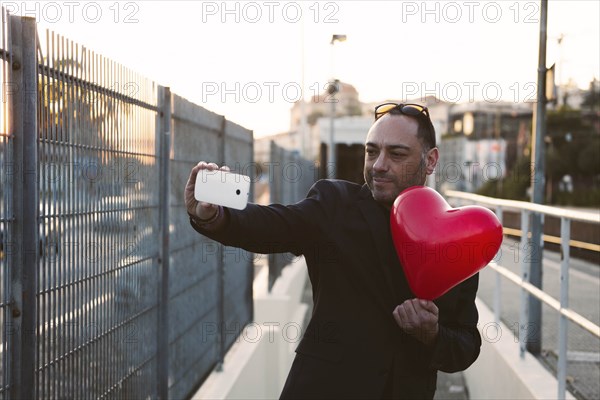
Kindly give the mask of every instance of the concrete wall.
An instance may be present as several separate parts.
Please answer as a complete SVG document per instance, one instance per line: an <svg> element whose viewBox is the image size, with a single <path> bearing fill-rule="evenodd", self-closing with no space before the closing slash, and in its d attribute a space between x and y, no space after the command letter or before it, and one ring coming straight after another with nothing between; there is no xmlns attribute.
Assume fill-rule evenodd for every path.
<svg viewBox="0 0 600 400"><path fill-rule="evenodd" d="M278 398L282 389L295 354L294 351L301 337L308 306L300 301L302 297L307 277L307 268L303 258L285 268L269 294L267 290L267 268L263 268L255 279L253 288L255 320L246 327L225 358L223 372L213 372L192 399L255 399Z"/></svg>
<svg viewBox="0 0 600 400"><path fill-rule="evenodd" d="M479 327L483 342L480 356L476 362L464 372L465 379L471 399L554 399L558 398L558 383L556 378L542 366L536 358L527 352L523 359L519 355L519 345L510 329L503 324L494 322L493 312L481 301L477 298L477 307L479 311ZM567 391L566 399L575 399Z"/></svg>

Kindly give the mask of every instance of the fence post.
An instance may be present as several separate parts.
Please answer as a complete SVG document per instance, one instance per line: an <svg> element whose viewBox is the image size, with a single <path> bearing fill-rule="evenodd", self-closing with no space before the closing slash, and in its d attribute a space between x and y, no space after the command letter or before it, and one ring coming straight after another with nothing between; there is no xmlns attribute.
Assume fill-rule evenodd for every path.
<svg viewBox="0 0 600 400"><path fill-rule="evenodd" d="M563 217L561 220L561 255L560 290L560 303L561 309L565 309L569 307L569 272L570 250L570 219ZM567 357L567 348L568 328L569 320L561 313L559 313L558 361L557 370L558 390L557 399L564 400L566 395Z"/></svg>
<svg viewBox="0 0 600 400"><path fill-rule="evenodd" d="M495 276L494 304L494 314L495 322L499 323L501 319L501 298L502 300L501 291L501 278L500 274L496 271ZM496 207L496 214L501 225L503 222L503 210L501 206ZM500 247L495 257L498 258L501 256L502 248Z"/></svg>
<svg viewBox="0 0 600 400"><path fill-rule="evenodd" d="M280 160L283 158L283 154L273 140L270 141L270 154L269 158L270 162L269 179L269 203L282 203L283 192L281 178L282 174L279 162L276 164L274 160ZM268 256L268 291L270 292L280 271L277 254L271 253Z"/></svg>
<svg viewBox="0 0 600 400"><path fill-rule="evenodd" d="M169 168L171 137L171 95L170 88L159 86L158 93L159 123L157 129L159 137L159 233L160 241L158 263L160 267L160 278L158 311L157 350L157 392L160 399L168 400L169 354L169 269L170 265L169 242Z"/></svg>
<svg viewBox="0 0 600 400"><path fill-rule="evenodd" d="M38 205L37 136L37 83L38 67L36 55L37 47L36 18L11 16L11 63L10 81L16 89L10 95L10 122L14 139L14 162L21 174L14 181L13 193L14 217L14 237L18 248L13 257L11 312L13 330L10 367L11 385L10 398L36 398L35 371L35 363L37 347L37 315L36 296L37 292L38 234L38 221L39 209Z"/></svg>
<svg viewBox="0 0 600 400"><path fill-rule="evenodd" d="M530 211L521 210L521 237L519 257L520 257L521 273L521 277L524 282L529 282L530 261L526 252L530 246L528 236L530 227L529 225ZM520 355L523 359L525 355L527 339L529 335L529 329L531 326L529 322L529 315L528 300L530 296L526 290L522 287L521 292L519 330Z"/></svg>
<svg viewBox="0 0 600 400"><path fill-rule="evenodd" d="M225 271L223 245L218 244L219 249L217 262L218 296L218 321L219 325L218 348L218 359L216 369L218 371L222 371L224 362L225 350L225 334L226 330L225 323L225 307L224 303L225 299ZM219 134L219 152L218 161L219 167L222 167L225 163L226 125L226 118L223 117Z"/></svg>

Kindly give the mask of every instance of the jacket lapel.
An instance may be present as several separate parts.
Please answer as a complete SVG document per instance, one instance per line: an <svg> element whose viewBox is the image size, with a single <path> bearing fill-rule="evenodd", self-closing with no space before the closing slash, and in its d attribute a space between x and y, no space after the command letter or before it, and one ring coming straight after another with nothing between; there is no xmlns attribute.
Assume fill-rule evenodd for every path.
<svg viewBox="0 0 600 400"><path fill-rule="evenodd" d="M368 225L376 247L379 259L376 265L385 278L385 298L392 300L395 305L413 296L408 286L393 246L393 242L391 236L388 213L383 213L381 207L372 197L370 190L366 184L362 188L360 194L359 207Z"/></svg>

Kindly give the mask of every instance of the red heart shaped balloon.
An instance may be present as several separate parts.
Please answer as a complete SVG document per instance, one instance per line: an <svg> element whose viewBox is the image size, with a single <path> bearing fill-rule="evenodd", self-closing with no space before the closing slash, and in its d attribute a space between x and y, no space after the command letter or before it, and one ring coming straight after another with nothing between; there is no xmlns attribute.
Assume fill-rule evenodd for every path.
<svg viewBox="0 0 600 400"><path fill-rule="evenodd" d="M394 202L391 214L391 229L394 245L410 287L417 298L432 300L442 295L483 268L493 259L501 245L503 237L502 226L494 213L486 208L478 206L467 206L453 209L438 192L426 186L414 186L403 191Z"/></svg>

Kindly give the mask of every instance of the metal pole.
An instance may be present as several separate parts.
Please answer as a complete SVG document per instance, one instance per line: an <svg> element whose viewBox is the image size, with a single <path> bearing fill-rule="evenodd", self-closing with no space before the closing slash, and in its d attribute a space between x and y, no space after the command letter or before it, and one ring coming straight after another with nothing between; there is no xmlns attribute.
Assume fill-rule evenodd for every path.
<svg viewBox="0 0 600 400"><path fill-rule="evenodd" d="M535 118L534 147L532 156L534 161L532 179L533 196L532 202L538 204L544 204L545 170L545 160L544 141L546 125L546 100L545 96L546 88L546 46L547 8L548 4L547 0L541 0L539 49L537 95L537 102ZM532 242L530 262L530 284L542 289L543 227L543 220L540 213L532 213ZM540 354L541 350L541 302L533 296L529 296L529 322L533 329L527 340L527 350L535 355Z"/></svg>
<svg viewBox="0 0 600 400"><path fill-rule="evenodd" d="M225 269L223 246L219 244L218 247L217 271L218 297L218 324L219 328L218 343L218 357L216 369L218 371L222 371L224 362L225 350L226 329L225 322L225 274L224 267ZM219 155L218 159L219 167L225 165L226 126L226 118L223 117L219 134Z"/></svg>
<svg viewBox="0 0 600 400"><path fill-rule="evenodd" d="M304 93L305 91L305 59L304 18L302 18L300 28L301 26L301 85L300 108L300 121L299 130L300 142L301 146L300 147L302 156L306 158L310 157L309 146L308 146L310 142L306 136L306 128L307 124L306 113L306 106Z"/></svg>
<svg viewBox="0 0 600 400"><path fill-rule="evenodd" d="M529 269L530 265L527 261L527 256L529 225L529 220L530 212L525 210L521 210L521 232L520 253L521 277L523 282L529 282ZM526 342L529 335L529 329L531 325L527 323L529 322L528 313L529 311L527 301L529 294L524 288L521 288L520 314L519 317L519 330L518 335L519 339L520 357L524 358L526 347Z"/></svg>
<svg viewBox="0 0 600 400"><path fill-rule="evenodd" d="M346 35L337 34L332 36L330 43L331 47L330 57L331 65L331 81L328 92L331 96L331 106L330 129L328 160L328 166L332 169L326 168L327 178L337 178L337 169L336 165L337 161L336 147L334 129L335 116L336 108L335 104L337 100L334 95L339 91L338 82L334 77L334 46L336 42L341 42L346 41Z"/></svg>
<svg viewBox="0 0 600 400"><path fill-rule="evenodd" d="M331 94L330 103L331 104L330 109L330 121L329 144L329 150L327 174L327 178L337 178L336 157L335 128L335 120L336 104L335 93ZM335 80L330 83L332 85L336 85ZM332 88L332 92L336 89Z"/></svg>
<svg viewBox="0 0 600 400"><path fill-rule="evenodd" d="M12 370L10 398L35 398L35 380L37 340L37 303L38 225L39 209L38 205L37 138L37 85L38 67L36 55L37 45L36 18L11 16L12 60L10 82L19 89L11 93L11 102L12 112L10 119L14 136L14 157L15 165L22 166L22 177L16 180L13 193L14 217L14 236L20 248L14 253L11 287L12 291L11 306L12 325L16 334L12 337L10 369Z"/></svg>
<svg viewBox="0 0 600 400"><path fill-rule="evenodd" d="M570 239L570 219L563 217L561 220L561 261L560 284L560 303L561 309L565 309L569 307L569 269L570 249L569 245ZM569 319L565 316L559 313L558 361L557 366L558 392L557 399L564 400L566 395L567 358L567 347L568 327Z"/></svg>
<svg viewBox="0 0 600 400"><path fill-rule="evenodd" d="M499 273L495 273L495 281L494 304L494 314L495 322L499 324L501 317L501 278ZM503 221L503 209L499 205L496 209L496 214L501 225ZM501 248L498 252L494 258L498 258L501 254Z"/></svg>
<svg viewBox="0 0 600 400"><path fill-rule="evenodd" d="M158 86L159 114L159 141L160 145L159 189L159 235L161 242L158 261L161 273L158 315L158 331L157 372L158 376L157 383L157 392L160 399L168 399L169 375L169 285L169 207L169 166L171 138L171 93L169 88Z"/></svg>

